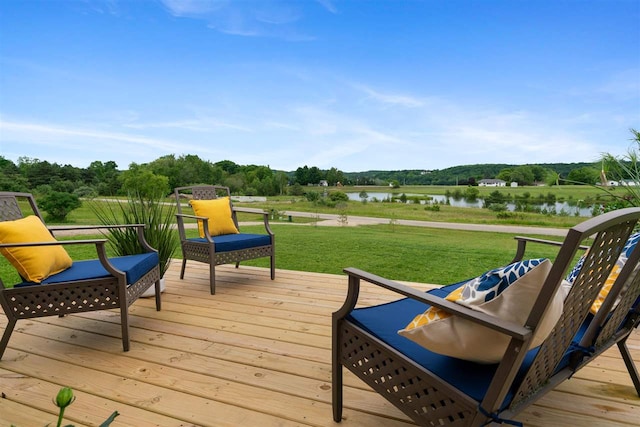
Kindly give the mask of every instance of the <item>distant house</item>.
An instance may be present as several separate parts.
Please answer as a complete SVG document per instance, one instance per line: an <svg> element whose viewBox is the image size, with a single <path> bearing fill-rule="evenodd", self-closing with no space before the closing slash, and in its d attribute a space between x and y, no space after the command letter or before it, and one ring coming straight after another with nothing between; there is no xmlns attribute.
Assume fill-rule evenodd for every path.
<svg viewBox="0 0 640 427"><path fill-rule="evenodd" d="M327 187L328 185L328 181L326 180L320 180L319 185L320 186Z"/></svg>
<svg viewBox="0 0 640 427"><path fill-rule="evenodd" d="M502 187L506 186L506 181L505 181L498 179L483 179L479 181L478 182L478 186L497 187Z"/></svg>
<svg viewBox="0 0 640 427"><path fill-rule="evenodd" d="M611 180L607 180L605 184L604 185L610 187L625 186L635 186L639 185L638 181L634 180L623 180L617 181ZM598 185L602 185L604 184L599 183Z"/></svg>

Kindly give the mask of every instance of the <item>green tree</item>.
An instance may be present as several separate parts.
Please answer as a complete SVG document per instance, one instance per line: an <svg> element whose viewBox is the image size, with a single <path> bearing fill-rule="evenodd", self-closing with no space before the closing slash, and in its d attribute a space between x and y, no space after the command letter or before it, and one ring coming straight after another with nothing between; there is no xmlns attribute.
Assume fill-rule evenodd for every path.
<svg viewBox="0 0 640 427"><path fill-rule="evenodd" d="M169 181L168 177L154 174L148 166L131 163L128 170L124 172L119 176L122 183L122 189L129 194L136 194L145 199L154 199L166 196L170 191Z"/></svg>
<svg viewBox="0 0 640 427"><path fill-rule="evenodd" d="M583 185L594 185L599 182L600 172L596 168L592 167L579 167L581 168L574 169L569 173L567 177L567 181L572 184Z"/></svg>
<svg viewBox="0 0 640 427"><path fill-rule="evenodd" d="M507 169L503 169L496 175L496 179L498 179L502 180L506 182L511 182L512 180L512 176L513 168L505 168Z"/></svg>
<svg viewBox="0 0 640 427"><path fill-rule="evenodd" d="M281 171L280 171L275 174L274 181L274 183L277 188L277 193L280 195L284 195L286 191L287 186L289 182L289 179L285 173Z"/></svg>
<svg viewBox="0 0 640 427"><path fill-rule="evenodd" d="M478 188L476 187L469 186L465 191L464 196L465 199L471 201L476 200L478 197L480 192Z"/></svg>
<svg viewBox="0 0 640 427"><path fill-rule="evenodd" d="M17 166L11 161L0 156L0 191L7 191L28 192L28 181L21 175Z"/></svg>
<svg viewBox="0 0 640 427"><path fill-rule="evenodd" d="M307 165L303 166L305 167L298 167L295 172L295 182L299 183L299 184L304 186L309 184L310 183L309 174L309 169Z"/></svg>
<svg viewBox="0 0 640 427"><path fill-rule="evenodd" d="M512 170L511 175L511 182L516 182L520 185L531 185L534 183L535 179L532 167L528 165L523 165L517 167Z"/></svg>
<svg viewBox="0 0 640 427"><path fill-rule="evenodd" d="M64 221L69 213L75 209L79 208L81 205L81 201L76 195L64 192L50 191L38 201L38 205L49 215L50 219L57 221Z"/></svg>
<svg viewBox="0 0 640 427"><path fill-rule="evenodd" d="M345 178L343 172L339 170L334 167L332 167L326 174L326 179L329 185L334 186L340 183L344 184L345 182Z"/></svg>
<svg viewBox="0 0 640 427"><path fill-rule="evenodd" d="M92 185L94 185L99 195L115 195L119 192L121 185L118 177L120 173L117 168L118 168L117 164L113 161L109 161L104 163L100 161L94 161L89 166L88 170L93 179Z"/></svg>

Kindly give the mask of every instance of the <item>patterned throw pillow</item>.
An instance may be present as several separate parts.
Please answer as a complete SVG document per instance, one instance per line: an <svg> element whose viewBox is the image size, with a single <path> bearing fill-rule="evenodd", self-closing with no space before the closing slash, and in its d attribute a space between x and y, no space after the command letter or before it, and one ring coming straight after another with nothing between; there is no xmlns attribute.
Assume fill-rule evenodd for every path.
<svg viewBox="0 0 640 427"><path fill-rule="evenodd" d="M470 307L492 300L534 267L538 266L545 259L533 259L511 264L505 267L498 268L488 271L481 275L469 281L455 290L445 297L446 300L454 302ZM437 307L431 307L423 313L415 317L405 330L427 325L428 323L450 317L450 313Z"/></svg>
<svg viewBox="0 0 640 427"><path fill-rule="evenodd" d="M449 295L446 299L466 306L472 309L509 321L524 325L551 268L551 262L547 259L533 259L512 264L505 267L492 270L468 282ZM508 336L479 325L469 320L448 313L432 306L423 313L416 316L399 334L434 352L462 359L483 363L496 363L501 360L510 340ZM547 313L540 323L531 344L532 348L540 345L548 335L560 317L566 292L563 286L555 296Z"/></svg>
<svg viewBox="0 0 640 427"><path fill-rule="evenodd" d="M595 315L605 300L631 253L640 239L640 231L631 235L627 241L615 265L591 307L590 312ZM566 278L567 282L572 285L583 266L586 258L586 253L578 261Z"/></svg>

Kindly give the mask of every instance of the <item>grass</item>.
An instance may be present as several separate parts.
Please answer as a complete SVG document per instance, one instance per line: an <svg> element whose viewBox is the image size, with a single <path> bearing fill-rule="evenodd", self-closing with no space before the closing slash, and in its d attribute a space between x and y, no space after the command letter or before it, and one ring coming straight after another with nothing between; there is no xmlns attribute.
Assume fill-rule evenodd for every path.
<svg viewBox="0 0 640 427"><path fill-rule="evenodd" d="M417 227L382 225L351 227L307 226L276 224L271 225L276 235L276 268L302 271L341 274L344 267L355 267L396 280L444 284L451 283L473 277L489 269L507 264L515 254L516 243L512 235L504 233L478 232ZM74 260L96 258L94 245L73 245L66 248ZM7 285L17 283L20 279L3 256L0 260L0 276ZM553 257L557 249L536 245L527 257ZM268 258L245 261L243 265L268 267ZM264 229L260 226L243 226L241 231L259 233ZM81 236L77 239L99 238L103 236ZM196 236L197 230L188 230L192 236Z"/></svg>
<svg viewBox="0 0 640 427"><path fill-rule="evenodd" d="M291 199L285 200L273 200L260 204L235 204L245 206L260 207L267 210L275 210L279 212L296 211L315 213L326 213L339 214L343 211L349 216L361 216L391 219L399 219L462 223L523 225L567 228L581 222L586 218L571 216L548 215L520 212L508 214L506 218L498 218L497 213L486 209L478 209L441 205L438 211L427 209L423 205L413 204L371 202L365 203L357 201L350 201L345 203L343 208L330 207L307 201L302 198ZM294 218L295 222L300 219Z"/></svg>
<svg viewBox="0 0 640 427"><path fill-rule="evenodd" d="M272 227L276 235L276 264L278 268L293 270L337 274L341 274L344 267L356 267L395 280L442 284L447 284L474 277L489 269L508 264L515 253L516 243L512 235L504 233L478 232L436 229L417 227L381 225L350 227L310 226L291 226L275 223ZM527 255L531 257L554 257L558 249L543 245L535 245ZM268 267L268 258L246 261L242 264ZM245 227L241 228L245 232L260 232L260 226Z"/></svg>
<svg viewBox="0 0 640 427"><path fill-rule="evenodd" d="M298 211L380 217L390 219L389 225L349 227L300 226L315 219L293 217L294 225L282 223L289 221L285 215L281 221L273 218L271 225L277 237L276 264L278 268L323 273L341 274L343 268L353 266L386 277L398 280L446 284L472 277L487 270L508 263L514 254L516 245L512 235L500 233L477 232L391 225L394 219L410 219L430 221L488 224L513 224L568 228L585 219L572 216L552 216L530 213L519 213L507 219L498 219L495 213L488 210L441 206L440 211L425 210L423 206L414 204L348 202L345 208L337 209L308 202L304 198L279 197L269 199L264 203L240 204L279 212ZM73 211L65 222L75 224L98 224L90 204L100 201L84 201L82 207ZM74 245L66 248L74 260L96 258L94 246ZM19 278L5 258L0 257L0 276L6 284L18 283ZM443 192L449 187L407 187L399 190L413 193L436 194L438 188ZM528 257L549 257L555 255L557 249L538 246ZM586 195L589 187L571 186L566 192L565 197L575 197L579 194ZM268 258L244 262L243 264L268 267ZM242 226L244 232L262 232L262 226ZM254 221L260 218L254 214L238 216L240 221ZM104 236L98 235L77 237L83 239ZM508 187L509 191L522 190ZM598 190L590 188L591 194Z"/></svg>

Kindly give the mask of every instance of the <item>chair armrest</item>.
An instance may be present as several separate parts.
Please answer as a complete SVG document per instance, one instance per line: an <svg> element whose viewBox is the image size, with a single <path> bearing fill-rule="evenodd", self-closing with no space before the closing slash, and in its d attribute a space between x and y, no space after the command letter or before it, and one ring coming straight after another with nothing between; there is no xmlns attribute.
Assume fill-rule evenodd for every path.
<svg viewBox="0 0 640 427"><path fill-rule="evenodd" d="M145 224L104 224L100 225L87 225L65 226L51 226L46 228L52 233L57 231L62 232L68 231L85 230L83 231L95 230L103 235L105 234L104 230L134 228L136 228L139 241L144 250L148 252L157 251L156 249L150 246L144 235Z"/></svg>
<svg viewBox="0 0 640 427"><path fill-rule="evenodd" d="M70 245L93 244L95 245L98 258L106 270L113 275L124 275L125 273L119 270L114 266L111 263L108 258L106 251L106 243L109 239L87 239L83 240L66 240L51 242L32 242L14 243L0 244L0 248L23 247L36 247L60 245L65 246Z"/></svg>
<svg viewBox="0 0 640 427"><path fill-rule="evenodd" d="M93 230L122 228L145 227L145 224L112 224L108 225L82 225L60 226L49 226L46 228L50 231L60 231L83 230Z"/></svg>
<svg viewBox="0 0 640 427"><path fill-rule="evenodd" d="M261 209L254 208L240 207L235 207L235 205L232 209L234 213L245 213L261 215L263 219L264 226L267 233L272 236L274 235L270 227L269 218L269 213Z"/></svg>
<svg viewBox="0 0 640 427"><path fill-rule="evenodd" d="M528 341L532 336L532 331L526 327L482 313L461 305L397 282L354 268L347 268L343 270L349 277L349 296L345 304L338 312L344 316L353 309L359 290L360 280L363 280L374 285L384 288L404 296L442 309L452 314L460 316L473 322L510 336L524 342Z"/></svg>
<svg viewBox="0 0 640 427"><path fill-rule="evenodd" d="M10 243L6 243L0 244L0 248L27 247L51 246L60 245L64 246L68 245L89 244L95 244L97 245L106 243L108 239L90 239L86 240L66 240L51 242L30 242Z"/></svg>
<svg viewBox="0 0 640 427"><path fill-rule="evenodd" d="M262 209L255 208L239 207L233 206L233 210L237 212L249 213L260 214L268 215L268 212L267 212Z"/></svg>
<svg viewBox="0 0 640 427"><path fill-rule="evenodd" d="M563 246L563 242L536 238L520 236L515 236L514 238L518 243L516 253L511 263L517 262L522 260L524 256L526 250L526 246L528 242L535 243L551 245L559 247ZM580 245L579 248L586 251L590 247L585 245Z"/></svg>
<svg viewBox="0 0 640 427"><path fill-rule="evenodd" d="M182 219L186 218L190 219L203 220L208 220L208 218L206 217L199 216L187 214L175 214L177 218Z"/></svg>
<svg viewBox="0 0 640 427"><path fill-rule="evenodd" d="M177 222L178 226L178 231L181 239L183 242L186 238L186 232L185 228L184 219L192 219L196 220L203 221L203 230L205 235L204 237L208 240L210 244L215 244L210 234L209 230L208 221L208 217L199 216L188 214L184 214L176 213Z"/></svg>

